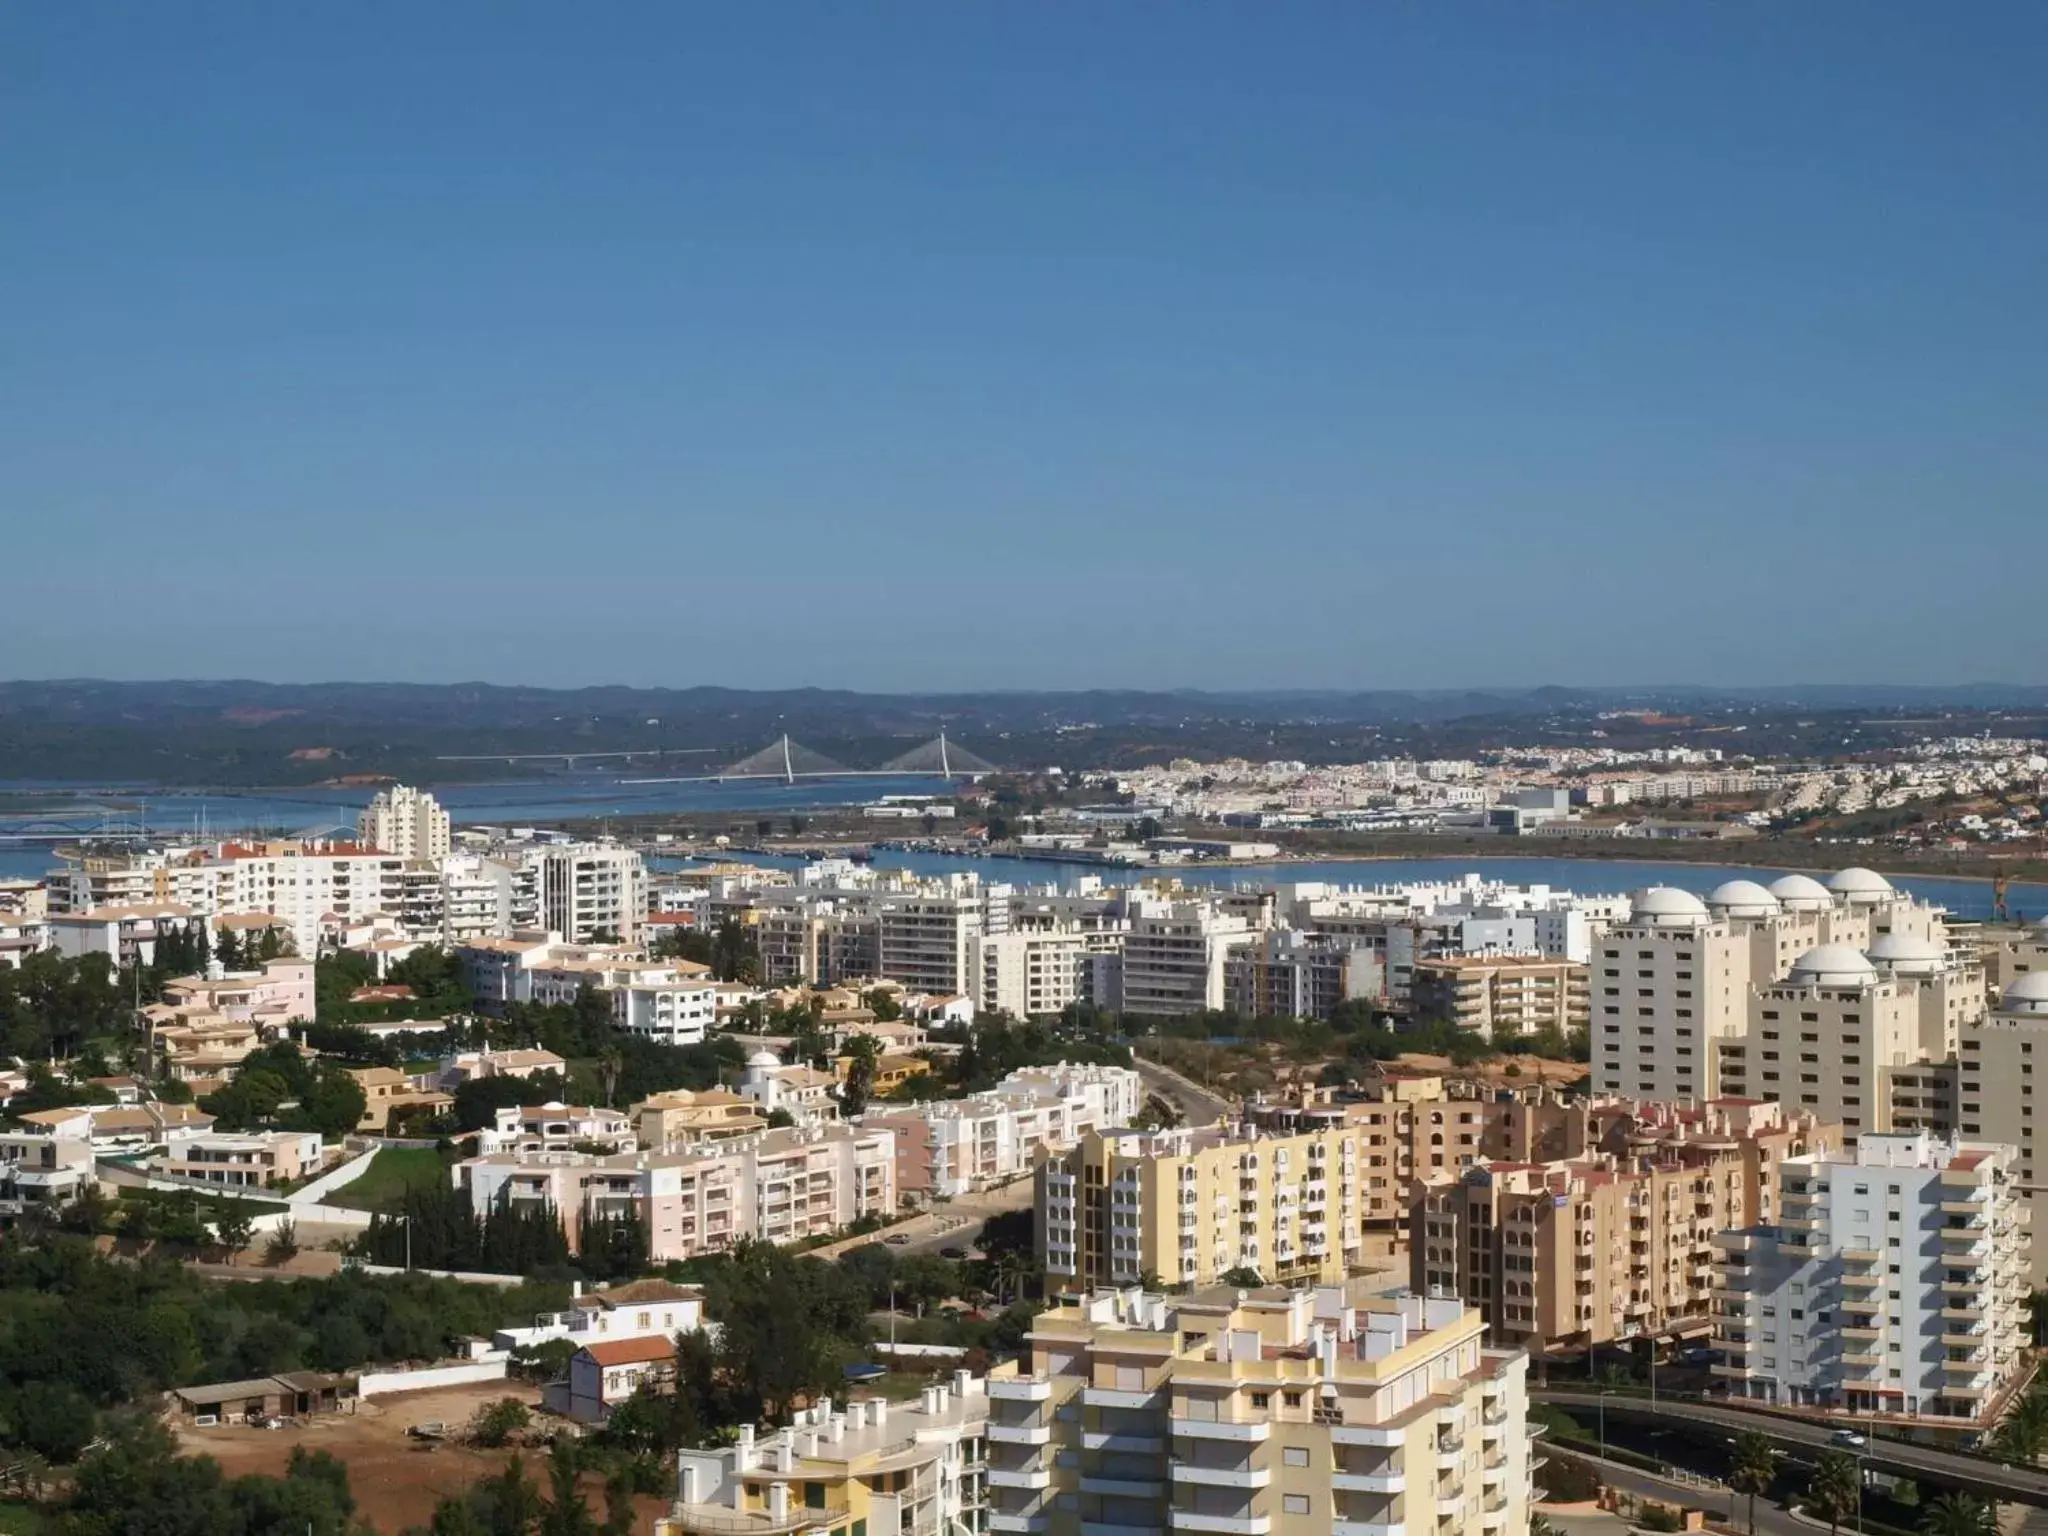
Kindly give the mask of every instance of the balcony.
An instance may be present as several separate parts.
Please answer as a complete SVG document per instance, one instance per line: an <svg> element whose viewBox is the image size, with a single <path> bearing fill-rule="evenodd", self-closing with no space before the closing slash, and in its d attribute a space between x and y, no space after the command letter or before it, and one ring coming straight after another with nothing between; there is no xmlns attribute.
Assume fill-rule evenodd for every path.
<svg viewBox="0 0 2048 1536"><path fill-rule="evenodd" d="M1135 1409L1151 1407L1157 1396L1157 1389L1130 1390L1104 1387L1088 1386L1083 1388L1082 1399L1087 1406Z"/></svg>
<svg viewBox="0 0 2048 1536"><path fill-rule="evenodd" d="M1176 1417L1171 1420L1173 1434L1177 1436L1252 1442L1269 1439L1272 1425L1267 1421L1243 1421L1201 1420ZM1342 1430L1333 1431L1332 1440L1338 1440ZM1381 1442L1352 1442L1357 1443L1395 1443L1392 1438Z"/></svg>
<svg viewBox="0 0 2048 1536"><path fill-rule="evenodd" d="M1084 1521L1080 1527L1082 1536L1164 1536L1163 1527L1146 1525L1126 1525L1097 1521Z"/></svg>
<svg viewBox="0 0 2048 1536"><path fill-rule="evenodd" d="M1042 1402L1050 1400L1052 1393L1051 1377L1041 1376L1027 1377L1021 1376L1014 1378L991 1378L987 1383L987 1391L990 1399L999 1400Z"/></svg>
<svg viewBox="0 0 2048 1536"><path fill-rule="evenodd" d="M1176 1461L1171 1474L1173 1482L1212 1486L1239 1488L1262 1488L1271 1485L1271 1470L1266 1468L1227 1468L1198 1466Z"/></svg>
<svg viewBox="0 0 2048 1536"><path fill-rule="evenodd" d="M986 1474L987 1482L994 1487L1033 1490L1043 1490L1051 1487L1052 1475L1050 1469L1018 1470L989 1467Z"/></svg>
<svg viewBox="0 0 2048 1536"><path fill-rule="evenodd" d="M1084 1474L1080 1480L1080 1488L1083 1493L1113 1497L1155 1499L1163 1497L1166 1485L1156 1480L1127 1479Z"/></svg>
<svg viewBox="0 0 2048 1536"><path fill-rule="evenodd" d="M1083 1431L1082 1444L1086 1450L1130 1454L1163 1454L1167 1442L1160 1437L1097 1431Z"/></svg>
<svg viewBox="0 0 2048 1536"><path fill-rule="evenodd" d="M1338 1518L1332 1521L1332 1536L1406 1536L1405 1524L1355 1521Z"/></svg>
<svg viewBox="0 0 2048 1536"><path fill-rule="evenodd" d="M1403 1473L1394 1469L1390 1462L1387 1467L1376 1471L1351 1470L1334 1472L1331 1477L1332 1489L1348 1492L1397 1495L1406 1492L1406 1479Z"/></svg>
<svg viewBox="0 0 2048 1536"><path fill-rule="evenodd" d="M990 1511L988 1515L989 1529L994 1532L1013 1533L1017 1536L1032 1536L1049 1531L1051 1524L1050 1513L1012 1514Z"/></svg>
<svg viewBox="0 0 2048 1536"><path fill-rule="evenodd" d="M1248 1514L1232 1515L1197 1513L1176 1508L1169 1513L1172 1526L1176 1530L1211 1533L1221 1536L1270 1536L1272 1521L1270 1516Z"/></svg>
<svg viewBox="0 0 2048 1536"><path fill-rule="evenodd" d="M1052 1436L1052 1426L1019 1426L989 1422L986 1428L986 1437L990 1442L1034 1446L1043 1446L1050 1443Z"/></svg>

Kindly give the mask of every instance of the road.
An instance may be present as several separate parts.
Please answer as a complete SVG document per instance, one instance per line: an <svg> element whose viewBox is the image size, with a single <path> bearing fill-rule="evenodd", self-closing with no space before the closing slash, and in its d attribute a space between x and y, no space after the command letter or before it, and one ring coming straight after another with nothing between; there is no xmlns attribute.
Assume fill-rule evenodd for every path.
<svg viewBox="0 0 2048 1536"><path fill-rule="evenodd" d="M2048 1507L2048 1474L1993 1462L1983 1458L1873 1437L1855 1453L1872 1469L1897 1475L1930 1478L1985 1498ZM1733 1431L1760 1430L1779 1443L1822 1450L1832 1448L1831 1426L1686 1399L1664 1401L1654 1406L1642 1398L1607 1395L1605 1411L1608 1415L1668 1421L1707 1422ZM1600 1394L1566 1389L1531 1389L1533 1400L1568 1406L1590 1406L1600 1401Z"/></svg>
<svg viewBox="0 0 2048 1536"><path fill-rule="evenodd" d="M907 1242L888 1244L897 1255L936 1251L946 1246L971 1247L985 1219L999 1212L1030 1208L1033 1202L1034 1180L1028 1176L991 1190L962 1196L880 1231L848 1238L807 1251L810 1256L831 1259L860 1246L902 1236Z"/></svg>
<svg viewBox="0 0 2048 1536"><path fill-rule="evenodd" d="M1235 1110L1233 1102L1200 1086L1178 1073L1134 1054L1133 1063L1144 1082L1148 1093L1157 1095L1175 1106L1181 1113L1186 1124L1191 1126L1211 1124L1224 1119Z"/></svg>

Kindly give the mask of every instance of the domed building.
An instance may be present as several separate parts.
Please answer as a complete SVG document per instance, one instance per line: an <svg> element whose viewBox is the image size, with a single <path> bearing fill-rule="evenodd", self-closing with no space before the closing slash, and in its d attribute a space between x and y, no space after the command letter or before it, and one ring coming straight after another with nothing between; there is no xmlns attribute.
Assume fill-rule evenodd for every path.
<svg viewBox="0 0 2048 1536"><path fill-rule="evenodd" d="M1884 876L1863 867L1850 867L1833 873L1826 882L1827 890L1853 905L1873 905L1894 899L1898 892Z"/></svg>
<svg viewBox="0 0 2048 1536"><path fill-rule="evenodd" d="M1868 959L1887 975L1920 977L1934 975L1947 964L1947 951L1943 946L1903 933L1887 933L1878 937L1866 952Z"/></svg>
<svg viewBox="0 0 2048 1536"><path fill-rule="evenodd" d="M1715 1095L1709 1041L1741 1031L1748 970L1749 940L1696 894L1669 886L1655 886L1633 894L1629 919L1612 927L1596 947L1589 980L1593 1085L1597 1091L1637 1098L1700 1101Z"/></svg>
<svg viewBox="0 0 2048 1536"><path fill-rule="evenodd" d="M1834 898L1829 889L1808 875L1795 873L1786 875L1771 883L1768 889L1786 911L1820 911L1834 905Z"/></svg>
<svg viewBox="0 0 2048 1536"><path fill-rule="evenodd" d="M1641 890L1631 897L1631 924L1690 927L1711 916L1705 902L1695 894L1675 887L1659 886Z"/></svg>
<svg viewBox="0 0 2048 1536"><path fill-rule="evenodd" d="M1828 944L1816 947L1799 957L1787 973L1786 984L1797 986L1859 988L1874 984L1878 979L1877 969L1863 951L1847 944Z"/></svg>
<svg viewBox="0 0 2048 1536"><path fill-rule="evenodd" d="M2001 990L1996 1010L2002 1014L2048 1017L2048 971L2038 972L2029 971L2016 977Z"/></svg>
<svg viewBox="0 0 2048 1536"><path fill-rule="evenodd" d="M1717 915L1747 919L1755 919L1776 916L1782 910L1780 901L1770 890L1755 880L1739 879L1725 882L1710 892L1706 898L1706 905Z"/></svg>

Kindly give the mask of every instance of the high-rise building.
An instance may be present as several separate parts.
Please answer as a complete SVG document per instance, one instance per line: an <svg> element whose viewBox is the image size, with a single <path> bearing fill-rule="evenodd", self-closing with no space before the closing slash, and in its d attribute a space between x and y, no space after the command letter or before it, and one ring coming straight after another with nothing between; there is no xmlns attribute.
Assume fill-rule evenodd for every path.
<svg viewBox="0 0 2048 1536"><path fill-rule="evenodd" d="M634 849L599 843L536 844L497 855L515 869L512 922L515 928L551 931L574 945L598 942L636 944L647 910L647 876L640 854Z"/></svg>
<svg viewBox="0 0 2048 1536"><path fill-rule="evenodd" d="M1722 1233L1718 1246L1716 1342L1724 1362L1713 1367L1733 1396L1778 1403L1978 1424L2024 1365L2027 1230L2012 1175L2015 1153L2009 1146L1944 1140L1919 1131L1864 1134L1852 1151L1788 1158L1778 1166L1782 1208L1777 1221Z"/></svg>
<svg viewBox="0 0 2048 1536"><path fill-rule="evenodd" d="M1226 1002L1226 963L1232 952L1255 943L1261 930L1256 915L1221 908L1210 900L1133 895L1129 905L1130 924L1124 939L1120 1011L1138 1016L1168 1016L1222 1009Z"/></svg>
<svg viewBox="0 0 2048 1536"><path fill-rule="evenodd" d="M1660 886L1636 894L1630 919L1611 928L1597 946L1591 981L1592 1080L1596 1091L1635 1097L1696 1100L1718 1096L1713 1054L1721 1040L1743 1033L1749 980L1749 940L1725 919L1716 918L1697 895Z"/></svg>
<svg viewBox="0 0 2048 1536"><path fill-rule="evenodd" d="M401 784L378 792L357 819L358 839L365 847L410 858L442 859L451 853L451 828L449 815L431 794Z"/></svg>
<svg viewBox="0 0 2048 1536"><path fill-rule="evenodd" d="M2048 1108L2038 1107L2041 1095L2048 1092L2048 969L2012 973L1990 1011L1962 1027L1959 1063L1954 1070L1955 1124L1962 1136L2008 1144L2016 1148L2015 1178L2020 1195L2031 1204L2048 1181ZM2034 1285L2048 1283L2048 1221L2034 1223L2028 1271Z"/></svg>
<svg viewBox="0 0 2048 1536"><path fill-rule="evenodd" d="M1095 1293L1035 1319L1028 1361L998 1368L988 1379L990 1531L1072 1536L1171 1531L1233 1536L1334 1531L1345 1536L1425 1531L1437 1536L1518 1536L1528 1528L1534 1466L1526 1421L1526 1355L1486 1348L1481 1316L1449 1298L1368 1296L1355 1286L1207 1290L1178 1299L1132 1291Z"/></svg>
<svg viewBox="0 0 2048 1536"><path fill-rule="evenodd" d="M1038 1165L1038 1246L1050 1288L1068 1292L1135 1283L1149 1274L1168 1284L1211 1284L1233 1270L1248 1270L1279 1284L1340 1281L1363 1248L1360 1135L1349 1128L1272 1137L1210 1126L1202 1129L1093 1131L1073 1148Z"/></svg>
<svg viewBox="0 0 2048 1536"><path fill-rule="evenodd" d="M1431 1294L1457 1294L1482 1313L1499 1341L1541 1351L1641 1337L1705 1337L1710 1328L1715 1235L1724 1229L1749 1226L1772 1215L1775 1171L1784 1157L1839 1147L1842 1129L1767 1102L1719 1100L1683 1109L1665 1103L1633 1106L1637 1114L1610 1126L1598 1154L1551 1162L1488 1162L1422 1190L1413 1210L1410 1250L1413 1284Z"/></svg>
<svg viewBox="0 0 2048 1536"><path fill-rule="evenodd" d="M1551 1033L1569 1037L1589 1024L1588 967L1573 962L1539 955L1478 955L1427 957L1416 962L1411 973L1411 1016L1419 1020L1446 1022L1483 1040Z"/></svg>

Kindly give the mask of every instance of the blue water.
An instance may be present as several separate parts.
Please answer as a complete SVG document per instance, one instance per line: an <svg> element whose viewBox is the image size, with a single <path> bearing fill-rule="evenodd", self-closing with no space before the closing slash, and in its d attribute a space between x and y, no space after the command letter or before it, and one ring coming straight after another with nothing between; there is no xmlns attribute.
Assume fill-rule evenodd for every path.
<svg viewBox="0 0 2048 1536"><path fill-rule="evenodd" d="M1668 885L1702 894L1728 879L1749 878L1768 884L1786 871L1752 866L1504 856L1367 860L1331 860L1221 866L1184 866L1153 870L1060 861L888 851L875 854L876 866L932 875L970 870L990 882L1069 885L1089 874L1117 886L1164 876L1198 886L1258 886L1297 882L1365 885L1453 881L1470 872L1518 885L1546 885L1586 894L1628 893L1650 885ZM1892 884L1963 918L1990 919L1992 899L1987 881L1894 875ZM2014 883L2008 891L2008 908L2015 917L2048 915L2048 885ZM802 861L793 857L749 854L747 860L790 867Z"/></svg>

